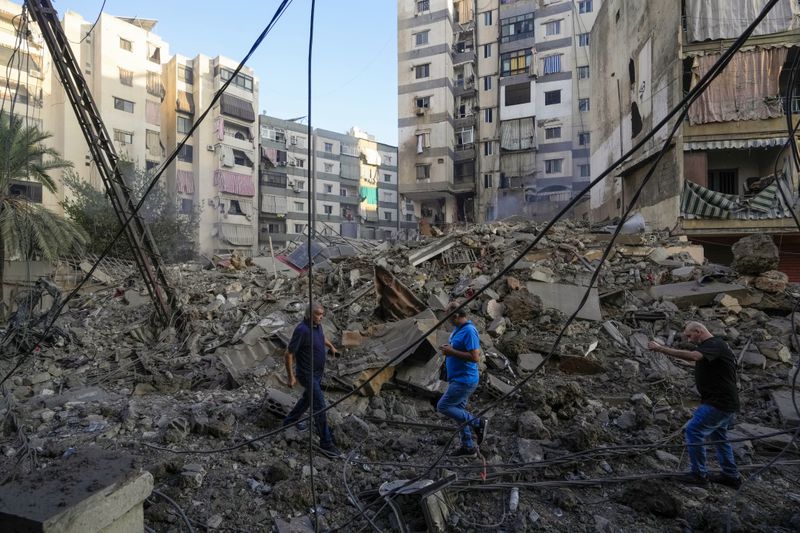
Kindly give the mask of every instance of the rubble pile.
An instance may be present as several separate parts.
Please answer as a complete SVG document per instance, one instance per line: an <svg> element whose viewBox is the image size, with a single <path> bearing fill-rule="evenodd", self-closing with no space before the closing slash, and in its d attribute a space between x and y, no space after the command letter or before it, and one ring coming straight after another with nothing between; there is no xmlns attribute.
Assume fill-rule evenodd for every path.
<svg viewBox="0 0 800 533"><path fill-rule="evenodd" d="M373 244L348 241L302 247L276 259L215 257L212 262L175 265L171 273L185 313L186 331L154 329L146 295L133 287L85 292L57 321L70 340L41 347L34 360L8 382L0 406L6 422L0 442L0 471L23 476L29 454L38 469L62 463L92 446L129 454L155 477L156 488L174 499L201 530L307 531L316 513L322 527L344 527L361 505L382 500L392 489L425 474L372 519L385 531L396 529L400 520L411 530L475 530L491 526L507 531L548 529L598 531L723 530L734 492L724 487L685 488L663 475L689 469L680 431L698 402L691 366L646 349L650 339L687 349L681 328L686 320L698 320L729 343L738 357L742 410L732 434L739 465L762 464L789 444L787 459L797 458L798 446L791 434L765 435L800 425L791 397L791 376L797 364L799 316L794 314L794 287L780 271L769 239L759 235L735 246L733 268L707 263L701 246L664 233L620 235L584 305L557 347L555 340L584 295L611 235L567 222L558 225L469 306L469 316L482 336L481 385L469 404L473 412L503 397L491 413L490 431L479 459L444 460L427 472L455 431L450 421L435 412L435 403L446 386L439 374L444 358L436 348L449 339L445 327L429 333L451 299L472 297L529 245L541 228L525 221L476 226L422 241ZM287 386L282 352L308 301L308 255L314 262L312 293L327 311L322 326L341 354L328 358L323 384L329 404L378 375L328 413L344 461L315 457L316 509L311 488L307 429L292 428L225 453L208 453L276 429L301 392ZM778 465L750 482L730 510L734 530L792 531L800 528L798 465ZM154 498L145 505L145 522L156 531L179 531L182 517L167 502ZM176 454L150 448L146 444L197 453ZM516 384L530 377L515 395L503 398ZM615 447L650 444L630 451ZM367 524L361 519L343 530Z"/></svg>

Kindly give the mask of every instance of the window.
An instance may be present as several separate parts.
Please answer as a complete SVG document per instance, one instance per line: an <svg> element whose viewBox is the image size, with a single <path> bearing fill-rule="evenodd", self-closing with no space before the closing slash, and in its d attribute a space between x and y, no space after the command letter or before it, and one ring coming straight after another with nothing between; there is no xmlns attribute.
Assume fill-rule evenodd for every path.
<svg viewBox="0 0 800 533"><path fill-rule="evenodd" d="M491 43L483 45L483 58L487 58L491 57L492 53Z"/></svg>
<svg viewBox="0 0 800 533"><path fill-rule="evenodd" d="M323 205L324 213L325 214L329 215L333 214L333 206L331 205Z"/></svg>
<svg viewBox="0 0 800 533"><path fill-rule="evenodd" d="M543 74L551 74L561 72L561 55L555 55L543 58Z"/></svg>
<svg viewBox="0 0 800 533"><path fill-rule="evenodd" d="M579 66L577 69L579 79L588 79L590 76L590 67L588 66Z"/></svg>
<svg viewBox="0 0 800 533"><path fill-rule="evenodd" d="M534 17L533 13L529 13L521 15L500 20L500 39L502 43L510 42L521 39L530 38L534 37Z"/></svg>
<svg viewBox="0 0 800 533"><path fill-rule="evenodd" d="M488 109L484 109L484 122L487 123L492 123L493 121L493 109L491 108L486 108Z"/></svg>
<svg viewBox="0 0 800 533"><path fill-rule="evenodd" d="M145 138L146 142L146 149L150 154L159 155L163 155L163 149L161 144L159 132L155 130L151 130L147 129Z"/></svg>
<svg viewBox="0 0 800 533"><path fill-rule="evenodd" d="M491 174L484 174L484 188L492 188L493 186L493 175Z"/></svg>
<svg viewBox="0 0 800 533"><path fill-rule="evenodd" d="M193 209L193 202L191 198L181 198L180 209L180 214L188 214L192 213Z"/></svg>
<svg viewBox="0 0 800 533"><path fill-rule="evenodd" d="M484 144L484 156L488 156L493 154L493 141L489 141L482 144Z"/></svg>
<svg viewBox="0 0 800 533"><path fill-rule="evenodd" d="M422 13L430 10L430 1L428 0L418 0L416 3L416 12L418 13Z"/></svg>
<svg viewBox="0 0 800 533"><path fill-rule="evenodd" d="M178 65L177 73L178 75L178 79L188 84L193 84L193 69L194 68L182 65Z"/></svg>
<svg viewBox="0 0 800 533"><path fill-rule="evenodd" d="M233 78L232 84L249 92L253 92L253 77L240 73ZM222 80L226 81L232 78L234 71L226 68L220 68L219 73Z"/></svg>
<svg viewBox="0 0 800 533"><path fill-rule="evenodd" d="M325 142L324 145L324 151L327 153L332 153L333 151L333 143Z"/></svg>
<svg viewBox="0 0 800 533"><path fill-rule="evenodd" d="M590 143L590 133L588 132L579 132L578 137L579 145L582 146L588 146Z"/></svg>
<svg viewBox="0 0 800 533"><path fill-rule="evenodd" d="M588 164L582 164L580 165L579 166L579 176L582 177L590 177L590 165Z"/></svg>
<svg viewBox="0 0 800 533"><path fill-rule="evenodd" d="M578 44L580 47L584 47L589 45L590 39L590 34L588 33L582 33L578 35Z"/></svg>
<svg viewBox="0 0 800 533"><path fill-rule="evenodd" d="M134 113L134 102L133 102L116 97L114 97L114 109L121 110L130 113Z"/></svg>
<svg viewBox="0 0 800 533"><path fill-rule="evenodd" d="M545 105L552 105L561 103L561 93L560 89L555 91L545 91Z"/></svg>
<svg viewBox="0 0 800 533"><path fill-rule="evenodd" d="M324 163L323 168L324 166L324 172L327 173L333 173L333 164L331 163Z"/></svg>
<svg viewBox="0 0 800 533"><path fill-rule="evenodd" d="M234 158L234 165L246 166L252 168L254 164L244 151L240 150L235 150L234 148L233 152Z"/></svg>
<svg viewBox="0 0 800 533"><path fill-rule="evenodd" d="M584 112L586 112L590 110L590 99L588 98L580 98L578 101L578 105L579 111Z"/></svg>
<svg viewBox="0 0 800 533"><path fill-rule="evenodd" d="M530 103L531 99L531 85L527 82L511 85L505 86L505 105L509 106Z"/></svg>
<svg viewBox="0 0 800 533"><path fill-rule="evenodd" d="M305 186L305 181L303 180L296 180L295 183L295 188L298 190L304 190Z"/></svg>
<svg viewBox="0 0 800 533"><path fill-rule="evenodd" d="M428 109L430 106L430 96L427 96L423 97L417 97L415 100L415 105L417 109Z"/></svg>
<svg viewBox="0 0 800 533"><path fill-rule="evenodd" d="M387 221L392 221L392 213L388 211L385 211L384 214L384 219Z"/></svg>
<svg viewBox="0 0 800 533"><path fill-rule="evenodd" d="M342 187L340 189L340 196L345 197L349 196L348 195L348 191L346 188Z"/></svg>
<svg viewBox="0 0 800 533"><path fill-rule="evenodd" d="M407 213L405 216L405 220L408 222L412 222L413 220L413 214L411 213Z"/></svg>
<svg viewBox="0 0 800 533"><path fill-rule="evenodd" d="M554 174L562 172L563 163L563 159L553 159L549 160L545 160L545 174Z"/></svg>
<svg viewBox="0 0 800 533"><path fill-rule="evenodd" d="M421 32L414 34L415 38L415 45L420 46L428 44L429 36L429 29Z"/></svg>
<svg viewBox="0 0 800 533"><path fill-rule="evenodd" d="M456 130L455 135L455 144L458 146L462 146L472 144L473 140L473 131L471 127L467 127Z"/></svg>
<svg viewBox="0 0 800 533"><path fill-rule="evenodd" d="M738 191L737 169L716 169L708 171L708 187L710 190L726 194L737 195Z"/></svg>
<svg viewBox="0 0 800 533"><path fill-rule="evenodd" d="M392 179L391 174L384 174L383 177L383 181L387 183L391 183Z"/></svg>
<svg viewBox="0 0 800 533"><path fill-rule="evenodd" d="M507 76L528 73L531 59L531 49L526 49L507 53L501 54L501 76Z"/></svg>
<svg viewBox="0 0 800 533"><path fill-rule="evenodd" d="M302 202L295 201L294 203L294 207L295 211L300 212L304 211L304 203ZM303 230L298 230L296 229L296 233L299 233ZM294 226L297 228L299 226Z"/></svg>
<svg viewBox="0 0 800 533"><path fill-rule="evenodd" d="M22 181L11 181L9 187L9 196L19 196L27 199L28 201L36 203L42 203L43 198L42 193L43 188L41 183Z"/></svg>
<svg viewBox="0 0 800 533"><path fill-rule="evenodd" d="M485 26L489 26L493 24L492 16L492 12L491 10L483 13L483 17L484 23Z"/></svg>
<svg viewBox="0 0 800 533"><path fill-rule="evenodd" d="M393 158L392 155L384 155L383 158L384 158L384 162L386 165L391 166Z"/></svg>
<svg viewBox="0 0 800 533"><path fill-rule="evenodd" d="M192 162L193 158L193 146L186 144L178 151L178 160L185 162Z"/></svg>
<svg viewBox="0 0 800 533"><path fill-rule="evenodd" d="M383 199L380 201L389 202L393 202L394 200L393 196L393 192L389 191L382 191L383 193Z"/></svg>
<svg viewBox="0 0 800 533"><path fill-rule="evenodd" d="M587 13L591 13L593 9L592 2L592 0L579 0L578 3L579 13L582 14Z"/></svg>
<svg viewBox="0 0 800 533"><path fill-rule="evenodd" d="M416 165L416 179L430 179L430 164L423 164L421 165Z"/></svg>
<svg viewBox="0 0 800 533"><path fill-rule="evenodd" d="M305 161L304 159L296 158L295 161L295 165L300 168L304 168L305 166Z"/></svg>
<svg viewBox="0 0 800 533"><path fill-rule="evenodd" d="M127 69L119 68L119 79L121 84L128 86L133 86L133 72Z"/></svg>
<svg viewBox="0 0 800 533"><path fill-rule="evenodd" d="M492 77L488 76L484 76L486 77L483 77L483 89L488 91L492 89Z"/></svg>
<svg viewBox="0 0 800 533"><path fill-rule="evenodd" d="M554 21L548 22L544 24L545 28L545 32L546 36L559 35L561 32L561 20Z"/></svg>
<svg viewBox="0 0 800 533"><path fill-rule="evenodd" d="M192 126L192 118L189 116L177 115L177 132L181 134L187 134L190 130Z"/></svg>
<svg viewBox="0 0 800 533"><path fill-rule="evenodd" d="M121 49L128 51L132 51L132 41L120 37L119 41L119 45Z"/></svg>
<svg viewBox="0 0 800 533"><path fill-rule="evenodd" d="M244 213L241 208L240 204L238 200L230 200L228 208L228 214L233 215L243 215Z"/></svg>
<svg viewBox="0 0 800 533"><path fill-rule="evenodd" d="M324 193L328 194L332 194L333 190L333 185L329 184L324 184L323 187Z"/></svg>
<svg viewBox="0 0 800 533"><path fill-rule="evenodd" d="M420 79L429 77L430 73L429 72L430 64L426 64L422 65L414 66L415 70L415 78Z"/></svg>
<svg viewBox="0 0 800 533"><path fill-rule="evenodd" d="M295 224L294 227L294 233L301 234L299 233L303 233L304 227L304 225L300 224Z"/></svg>
<svg viewBox="0 0 800 533"><path fill-rule="evenodd" d="M163 88L161 82L160 74L155 72L148 71L146 81L146 89L148 93L159 98L163 96Z"/></svg>
<svg viewBox="0 0 800 533"><path fill-rule="evenodd" d="M161 63L160 58L160 48L154 44L148 42L148 60L153 63L160 64Z"/></svg>
<svg viewBox="0 0 800 533"><path fill-rule="evenodd" d="M116 130L115 128L114 133L114 140L122 144L133 144L133 133L121 130Z"/></svg>
<svg viewBox="0 0 800 533"><path fill-rule="evenodd" d="M545 128L545 139L556 139L561 138L561 127L559 126L557 127L551 127Z"/></svg>

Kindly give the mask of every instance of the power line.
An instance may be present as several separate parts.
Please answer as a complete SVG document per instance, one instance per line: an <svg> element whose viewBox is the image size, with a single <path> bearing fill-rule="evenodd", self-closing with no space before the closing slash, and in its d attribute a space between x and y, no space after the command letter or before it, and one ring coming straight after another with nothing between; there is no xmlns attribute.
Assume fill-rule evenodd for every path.
<svg viewBox="0 0 800 533"><path fill-rule="evenodd" d="M76 42L70 40L71 43L79 45L83 43L85 39L89 37L95 28L101 17L103 13L106 4L106 0L103 1L98 14L94 22L90 28L80 41Z"/></svg>

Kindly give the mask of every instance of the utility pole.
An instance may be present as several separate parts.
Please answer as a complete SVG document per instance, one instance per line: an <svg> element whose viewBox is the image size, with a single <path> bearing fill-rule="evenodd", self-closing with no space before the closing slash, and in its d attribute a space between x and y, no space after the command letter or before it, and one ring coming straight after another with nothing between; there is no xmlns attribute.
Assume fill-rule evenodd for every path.
<svg viewBox="0 0 800 533"><path fill-rule="evenodd" d="M153 238L143 220L138 214L134 215L136 205L119 169L119 158L95 102L50 0L27 0L26 4L32 17L39 27L43 38L52 57L53 64L68 97L120 224L124 225L129 218L134 217L126 227L125 234L130 246L138 269L144 280L160 321L165 325L180 315L177 301L168 281L163 262Z"/></svg>

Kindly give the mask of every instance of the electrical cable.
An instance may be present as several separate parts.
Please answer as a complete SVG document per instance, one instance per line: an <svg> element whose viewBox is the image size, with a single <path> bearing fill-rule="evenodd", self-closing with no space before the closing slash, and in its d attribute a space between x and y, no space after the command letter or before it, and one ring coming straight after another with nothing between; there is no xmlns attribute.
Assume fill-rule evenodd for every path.
<svg viewBox="0 0 800 533"><path fill-rule="evenodd" d="M165 500L177 510L181 518L185 524L188 529L189 533L195 533L191 523L189 519L181 507L171 498L162 492L154 489L151 493Z"/></svg>
<svg viewBox="0 0 800 533"><path fill-rule="evenodd" d="M69 40L70 43L79 45L83 43L85 39L89 37L95 28L99 21L102 14L103 14L106 3L106 0L103 1L98 14L94 22L90 28L80 41L76 42Z"/></svg>
<svg viewBox="0 0 800 533"><path fill-rule="evenodd" d="M315 0L311 0L307 65L307 133L309 141L307 145L307 152L309 164L309 183L307 198L309 208L307 221L309 227L307 243L308 277L308 304L310 367L310 374L307 383L301 385L310 387L305 391L309 396L309 410L313 415L314 409L315 377L314 370L314 343L315 330L318 326L320 335L324 335L321 324L315 326L313 291L313 264L312 247L315 230L315 164L313 151L314 145L312 134L312 61L314 29ZM314 433L311 429L314 425L314 418L309 416L308 447L308 453L310 488L312 496L314 523L314 531L319 532L319 518L314 471ZM323 342L323 357L326 348ZM330 436L320 435L323 439Z"/></svg>
<svg viewBox="0 0 800 533"><path fill-rule="evenodd" d="M616 227L582 298L576 310L568 319L554 342L550 351L530 374L506 393L476 414L473 418L480 418L496 405L515 393L536 374L539 369L553 356L568 327L574 320L587 301L591 290L598 277L603 264L607 258L622 228L622 224L636 204L642 190L654 173L658 164L670 148L672 139L680 127L691 105L733 58L736 52L770 10L777 4L778 0L770 0L751 24L721 56L696 85L683 99L646 137L652 137L674 114L680 114L651 167L634 193L620 222ZM601 178L599 177L594 180L556 215L531 244L535 244L542 235L581 197ZM421 476L394 490L394 493L427 475L443 460L458 430L451 435L438 457ZM497 276L486 285L449 314L452 314L497 280ZM616 162L599 176L603 177L620 163ZM460 424L459 430L470 422ZM629 157L630 151L622 157ZM513 267L515 260L507 268Z"/></svg>
<svg viewBox="0 0 800 533"><path fill-rule="evenodd" d="M60 304L46 328L35 345L36 348L51 330L67 303L72 300L83 286L92 276L102 261L110 252L116 242L123 234L128 225L134 220L152 190L158 182L161 176L173 161L220 98L270 31L281 17L293 0L282 0L271 20L256 40L248 52L230 76L215 94L207 108L178 144L172 154L164 161L146 189L131 215L121 226L115 235L79 283ZM29 351L23 355L17 350L18 362L0 381L1 385L10 378L35 351Z"/></svg>
<svg viewBox="0 0 800 533"><path fill-rule="evenodd" d="M347 467L351 464L353 455L354 455L358 448L353 448L346 457L343 463L342 475L343 479L343 484L350 500L360 512L365 512L365 510L362 506L360 501L356 495L352 491L349 485L347 477ZM375 524L370 516L363 514L371 527L378 533L383 533L381 529Z"/></svg>

